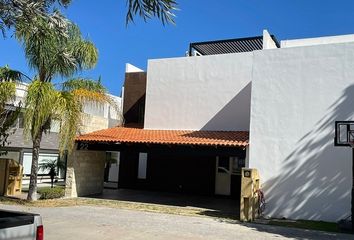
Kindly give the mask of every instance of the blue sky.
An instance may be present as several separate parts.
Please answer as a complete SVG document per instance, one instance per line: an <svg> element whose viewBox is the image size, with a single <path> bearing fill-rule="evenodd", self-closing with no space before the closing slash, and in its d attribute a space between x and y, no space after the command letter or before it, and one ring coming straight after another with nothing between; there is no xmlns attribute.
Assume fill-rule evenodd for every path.
<svg viewBox="0 0 354 240"><path fill-rule="evenodd" d="M146 23L138 19L127 27L125 25L125 15L126 11L125 0L103 0L99 1L87 0L73 0L72 5L63 13L80 26L83 34L94 42L99 50L99 61L95 69L77 74L80 76L94 78L101 76L104 84L110 92L119 96L124 78L125 63L131 63L145 70L148 59L173 57L183 56L188 48L190 42L254 36L261 35L263 29L267 29L276 36L278 40L354 33L354 0L348 0L214 0L178 0L180 11L177 12L176 26L170 25L164 27L158 20L153 20ZM0 66L8 64L13 68L19 70L33 77L32 71L28 67L21 46L9 35L5 40L0 38Z"/></svg>

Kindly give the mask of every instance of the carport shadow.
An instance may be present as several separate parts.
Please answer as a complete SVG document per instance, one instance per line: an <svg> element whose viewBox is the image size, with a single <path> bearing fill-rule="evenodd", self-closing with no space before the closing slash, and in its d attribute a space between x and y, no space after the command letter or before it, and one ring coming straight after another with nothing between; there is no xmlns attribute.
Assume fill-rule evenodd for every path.
<svg viewBox="0 0 354 240"><path fill-rule="evenodd" d="M239 201L233 199L221 197L208 196L204 196L185 194L165 192L147 191L142 190L120 189L104 189L103 194L87 196L87 198L104 199L139 203L150 204L154 204L186 208L196 208L200 209L200 215L229 218L234 219L238 219L239 213Z"/></svg>

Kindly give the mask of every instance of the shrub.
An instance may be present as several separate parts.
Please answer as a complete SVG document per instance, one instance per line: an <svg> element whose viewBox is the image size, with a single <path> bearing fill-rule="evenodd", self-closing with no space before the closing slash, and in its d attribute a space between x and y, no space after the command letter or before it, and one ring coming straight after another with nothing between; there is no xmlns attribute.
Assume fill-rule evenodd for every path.
<svg viewBox="0 0 354 240"><path fill-rule="evenodd" d="M40 195L40 199L54 199L64 197L65 192L64 188L56 187L54 188L43 188L38 190L38 192Z"/></svg>

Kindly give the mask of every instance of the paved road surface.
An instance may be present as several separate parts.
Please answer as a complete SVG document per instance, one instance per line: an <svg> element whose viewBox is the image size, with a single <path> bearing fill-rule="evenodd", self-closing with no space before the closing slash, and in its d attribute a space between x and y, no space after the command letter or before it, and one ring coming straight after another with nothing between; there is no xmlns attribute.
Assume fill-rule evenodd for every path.
<svg viewBox="0 0 354 240"><path fill-rule="evenodd" d="M44 219L45 237L46 240L85 240L98 239L103 240L108 239L133 240L148 239L159 240L163 239L174 240L194 240L205 239L216 240L255 239L259 240L266 239L354 239L353 235L329 233L255 224L243 225L235 223L223 222L212 218L183 216L117 209L102 207L88 207L84 206L56 208L34 208L0 205L0 209L7 209L40 213Z"/></svg>

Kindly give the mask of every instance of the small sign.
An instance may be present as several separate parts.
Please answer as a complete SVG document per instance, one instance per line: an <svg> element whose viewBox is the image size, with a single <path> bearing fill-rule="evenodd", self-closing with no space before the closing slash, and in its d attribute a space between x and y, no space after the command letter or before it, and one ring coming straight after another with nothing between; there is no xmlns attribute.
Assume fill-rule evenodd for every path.
<svg viewBox="0 0 354 240"><path fill-rule="evenodd" d="M244 170L244 177L250 178L251 176L251 171L249 170Z"/></svg>

